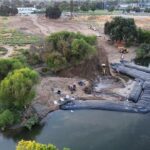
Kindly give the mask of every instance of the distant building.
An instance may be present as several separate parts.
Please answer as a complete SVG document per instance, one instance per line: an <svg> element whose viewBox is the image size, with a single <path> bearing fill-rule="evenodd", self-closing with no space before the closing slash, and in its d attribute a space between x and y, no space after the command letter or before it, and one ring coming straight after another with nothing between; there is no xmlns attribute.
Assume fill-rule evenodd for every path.
<svg viewBox="0 0 150 150"><path fill-rule="evenodd" d="M18 9L18 14L23 15L23 14L26 15L31 14L37 10L36 8L32 7L21 7L16 9Z"/></svg>
<svg viewBox="0 0 150 150"><path fill-rule="evenodd" d="M130 8L139 7L139 4L137 3L130 3L128 4L119 4L119 9L124 10L122 9L126 9L130 7Z"/></svg>

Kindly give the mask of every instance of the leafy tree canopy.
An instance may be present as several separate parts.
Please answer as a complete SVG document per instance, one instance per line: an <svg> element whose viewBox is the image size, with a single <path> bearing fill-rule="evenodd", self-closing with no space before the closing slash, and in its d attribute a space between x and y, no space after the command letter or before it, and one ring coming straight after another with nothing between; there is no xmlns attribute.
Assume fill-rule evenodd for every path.
<svg viewBox="0 0 150 150"><path fill-rule="evenodd" d="M50 67L56 67L60 66L61 67L64 65L69 64L73 64L79 62L85 58L86 58L92 54L96 51L95 47L96 41L96 37L94 36L86 36L79 33L77 33L62 31L64 32L60 32L52 34L47 38L47 53L46 53L44 58L47 63L48 63Z"/></svg>
<svg viewBox="0 0 150 150"><path fill-rule="evenodd" d="M36 72L28 68L24 68L16 70L11 73L9 73L7 77L0 83L0 101L1 105L5 106L6 107L16 107L21 108L25 105L29 104L35 95L35 93L33 89L33 86L37 83L38 75Z"/></svg>
<svg viewBox="0 0 150 150"><path fill-rule="evenodd" d="M57 6L52 6L54 7L50 6L47 8L46 9L46 17L48 17L52 19L58 19L61 15L62 12L61 12L60 8L56 5Z"/></svg>
<svg viewBox="0 0 150 150"><path fill-rule="evenodd" d="M105 25L105 29L104 27L105 34L108 34L113 41L119 41L117 40L124 41L127 43L125 44L132 42L134 42L136 39L137 33L137 29L135 24L134 19L130 18L116 17L110 22L106 22Z"/></svg>
<svg viewBox="0 0 150 150"><path fill-rule="evenodd" d="M45 145L47 144L41 144L34 141L25 141L23 140L19 142L16 148L16 150L57 150L59 149L55 146L51 144ZM69 150L71 149L65 148L62 150Z"/></svg>
<svg viewBox="0 0 150 150"><path fill-rule="evenodd" d="M10 59L12 58L8 59L0 59L0 81L6 77L8 73L16 69L19 69L25 66L20 62L20 61L16 59Z"/></svg>
<svg viewBox="0 0 150 150"><path fill-rule="evenodd" d="M0 15L3 16L16 15L18 13L18 9L15 7L10 7L6 5L1 5L0 8Z"/></svg>

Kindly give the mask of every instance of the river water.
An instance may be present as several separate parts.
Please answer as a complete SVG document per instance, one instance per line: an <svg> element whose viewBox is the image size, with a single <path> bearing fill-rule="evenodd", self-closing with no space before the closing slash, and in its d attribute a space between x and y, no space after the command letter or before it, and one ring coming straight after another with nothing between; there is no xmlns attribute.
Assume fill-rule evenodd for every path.
<svg viewBox="0 0 150 150"><path fill-rule="evenodd" d="M43 143L52 143L56 145L60 148L65 147L69 147L73 150L150 150L150 114L141 114L127 113L106 111L92 110L83 110L71 112L69 111L60 111L62 110L49 114L44 120L45 124L40 126L36 126L32 131L24 131L20 133L16 134L10 133L0 134L0 150L15 150L15 147L18 140L23 139L27 140L31 139Z"/></svg>

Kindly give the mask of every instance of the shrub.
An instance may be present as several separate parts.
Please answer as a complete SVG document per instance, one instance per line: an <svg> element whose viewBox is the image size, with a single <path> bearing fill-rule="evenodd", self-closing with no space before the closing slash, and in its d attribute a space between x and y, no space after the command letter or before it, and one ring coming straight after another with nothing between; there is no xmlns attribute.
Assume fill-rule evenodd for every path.
<svg viewBox="0 0 150 150"><path fill-rule="evenodd" d="M38 123L39 119L37 115L32 115L34 116L30 117L24 125L27 129L31 130L32 127Z"/></svg>
<svg viewBox="0 0 150 150"><path fill-rule="evenodd" d="M19 142L17 146L16 150L58 150L56 147L56 146L49 144L47 145L38 143L34 141L23 141L23 140Z"/></svg>
<svg viewBox="0 0 150 150"><path fill-rule="evenodd" d="M141 29L140 27L137 31L137 42L140 43L146 43L150 44L150 31Z"/></svg>
<svg viewBox="0 0 150 150"><path fill-rule="evenodd" d="M0 80L4 79L7 75L8 73L16 69L20 69L20 68L24 67L24 64L19 61L20 60L14 59L0 59Z"/></svg>
<svg viewBox="0 0 150 150"><path fill-rule="evenodd" d="M27 141L21 140L18 144L16 148L16 150L58 150L57 147L51 144L45 145L47 144L41 144L34 141ZM69 150L71 149L65 148L62 150Z"/></svg>
<svg viewBox="0 0 150 150"><path fill-rule="evenodd" d="M109 12L113 12L115 9L115 7L113 6L109 7L108 10Z"/></svg>
<svg viewBox="0 0 150 150"><path fill-rule="evenodd" d="M144 58L149 57L150 59L150 44L142 44L139 46L141 47L137 49L136 52L138 58Z"/></svg>
<svg viewBox="0 0 150 150"><path fill-rule="evenodd" d="M83 39L77 39L73 40L73 41L71 45L72 53L73 58L78 61L78 60L82 60L82 59L87 57L88 56L93 52L95 52L95 48L90 45Z"/></svg>
<svg viewBox="0 0 150 150"><path fill-rule="evenodd" d="M47 58L47 63L50 68L60 68L66 65L66 61L65 57L63 57L60 53L56 52L52 52L52 54L51 52Z"/></svg>
<svg viewBox="0 0 150 150"><path fill-rule="evenodd" d="M96 36L86 36L79 33L77 33L62 31L64 32L61 32L55 33L48 37L47 40L47 49L45 54L43 58L47 63L50 67L55 68L64 66L67 64L73 64L80 60L81 60L92 54L95 52L95 48L94 47L96 43Z"/></svg>
<svg viewBox="0 0 150 150"><path fill-rule="evenodd" d="M13 113L9 110L8 109L6 110L0 114L0 125L1 129L5 129L5 127L13 124L14 122L14 117Z"/></svg>
<svg viewBox="0 0 150 150"><path fill-rule="evenodd" d="M28 68L23 68L21 69L15 70L15 71L9 74L8 75L0 84L0 100L1 104L7 107L16 107L21 108L25 105L29 104L35 95L35 93L33 89L33 86L37 83L38 75L36 72Z"/></svg>
<svg viewBox="0 0 150 150"><path fill-rule="evenodd" d="M51 6L47 8L46 11L46 17L48 17L54 19L58 19L61 15L62 12L61 11L58 6L51 7Z"/></svg>

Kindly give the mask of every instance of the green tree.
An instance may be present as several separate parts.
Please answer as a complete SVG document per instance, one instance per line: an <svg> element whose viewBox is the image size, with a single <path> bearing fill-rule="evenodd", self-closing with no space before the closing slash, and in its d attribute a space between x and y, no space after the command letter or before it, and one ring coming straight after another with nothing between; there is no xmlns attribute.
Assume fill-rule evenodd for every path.
<svg viewBox="0 0 150 150"><path fill-rule="evenodd" d="M56 68L60 66L61 67L67 65L67 64L72 65L78 61L80 61L84 59L91 54L93 54L93 51L95 51L95 49L94 47L96 43L96 36L87 36L83 35L80 33L69 32L63 31L64 32L60 32L52 34L47 38L47 48L45 56L43 59L47 62L50 67L54 67L53 66Z"/></svg>
<svg viewBox="0 0 150 150"><path fill-rule="evenodd" d="M3 16L16 15L18 13L18 9L15 7L10 7L6 5L1 5L0 8L0 15Z"/></svg>
<svg viewBox="0 0 150 150"><path fill-rule="evenodd" d="M0 8L0 16L9 16L10 12L10 10L9 6L3 5L1 5Z"/></svg>
<svg viewBox="0 0 150 150"><path fill-rule="evenodd" d="M46 7L46 17L48 17L52 19L58 19L61 15L62 12L61 12L60 8L56 5L52 7L50 5L47 9Z"/></svg>
<svg viewBox="0 0 150 150"><path fill-rule="evenodd" d="M150 31L141 29L140 27L137 31L137 42L140 43L145 43L150 44Z"/></svg>
<svg viewBox="0 0 150 150"><path fill-rule="evenodd" d="M37 82L38 80L38 74L34 71L28 68L24 68L16 70L11 73L9 73L7 77L0 83L0 101L1 105L5 106L6 107L14 107L21 108L26 105L30 103L33 98L34 98L35 94L33 87Z"/></svg>
<svg viewBox="0 0 150 150"><path fill-rule="evenodd" d="M91 46L83 39L77 39L73 40L73 41L71 46L73 58L78 61L78 60L82 60L82 59L87 57L90 56L91 53L94 52L95 52L95 48Z"/></svg>
<svg viewBox="0 0 150 150"><path fill-rule="evenodd" d="M85 2L83 2L80 8L82 11L89 11L90 9L89 2L87 1Z"/></svg>
<svg viewBox="0 0 150 150"><path fill-rule="evenodd" d="M129 43L136 41L137 35L137 29L135 24L134 19L128 18L119 17L115 17L111 22L106 22L105 25L104 30L105 34L108 34L110 36L111 40L116 41L123 41L127 44L131 44Z"/></svg>
<svg viewBox="0 0 150 150"><path fill-rule="evenodd" d="M23 65L19 60L15 59L0 59L0 81L5 78L8 74L9 73L14 70L17 69L23 68L24 67L24 63Z"/></svg>
<svg viewBox="0 0 150 150"><path fill-rule="evenodd" d="M137 58L150 58L150 44L144 44L146 43L140 45L140 46L136 51Z"/></svg>
<svg viewBox="0 0 150 150"><path fill-rule="evenodd" d="M18 9L16 7L12 7L11 9L10 7L10 14L14 16L17 14L18 14Z"/></svg>
<svg viewBox="0 0 150 150"><path fill-rule="evenodd" d="M90 9L94 12L96 9L96 4L95 3L91 3L90 5Z"/></svg>

